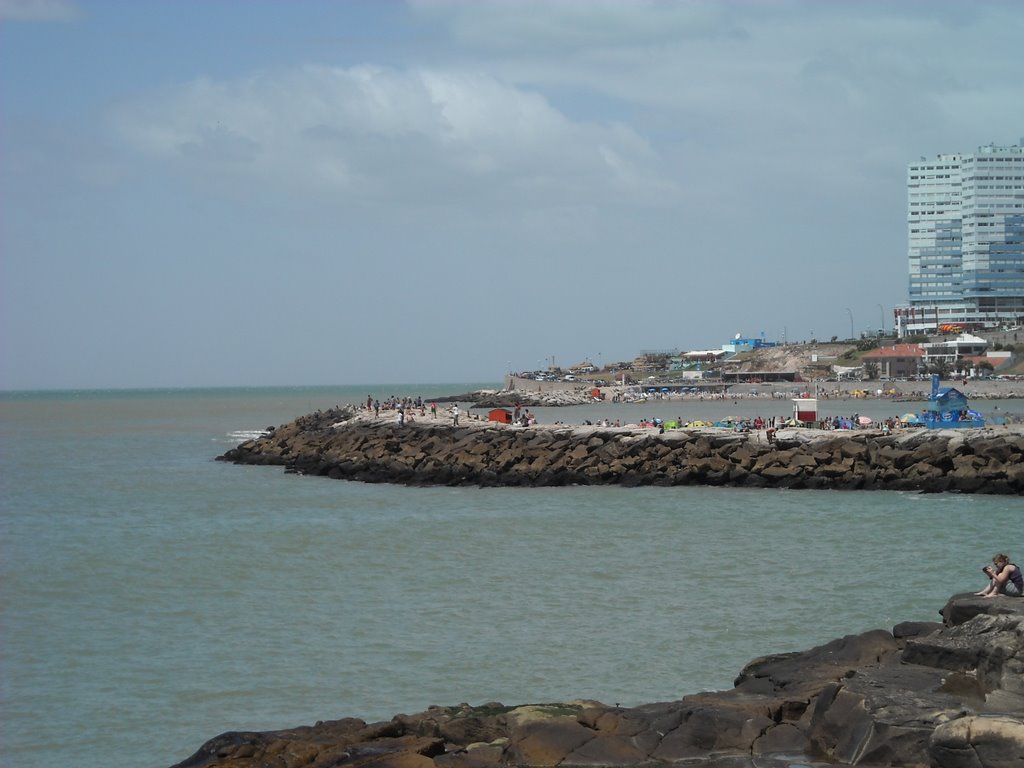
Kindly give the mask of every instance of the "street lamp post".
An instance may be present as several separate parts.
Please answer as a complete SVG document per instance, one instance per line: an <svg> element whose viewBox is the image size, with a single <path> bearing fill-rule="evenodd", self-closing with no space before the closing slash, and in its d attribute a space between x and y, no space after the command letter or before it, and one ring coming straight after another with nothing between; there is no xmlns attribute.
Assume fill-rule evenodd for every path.
<svg viewBox="0 0 1024 768"><path fill-rule="evenodd" d="M846 308L850 320L851 334L850 336L851 340L855 340L854 322L852 310L850 308Z"/></svg>

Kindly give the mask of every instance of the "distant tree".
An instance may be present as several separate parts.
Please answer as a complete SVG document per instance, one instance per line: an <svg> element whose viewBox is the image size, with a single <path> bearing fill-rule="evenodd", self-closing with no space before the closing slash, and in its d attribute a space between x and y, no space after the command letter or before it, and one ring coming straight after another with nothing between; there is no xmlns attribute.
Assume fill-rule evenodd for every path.
<svg viewBox="0 0 1024 768"><path fill-rule="evenodd" d="M868 361L863 364L864 375L867 380L874 380L878 379L880 371L878 362L873 361Z"/></svg>
<svg viewBox="0 0 1024 768"><path fill-rule="evenodd" d="M994 370L993 364L986 360L983 360L978 363L976 367L978 370L982 370L986 371L990 373Z"/></svg>
<svg viewBox="0 0 1024 768"><path fill-rule="evenodd" d="M937 358L928 366L928 372L932 374L938 374L941 380L949 378L951 367L948 361L943 358Z"/></svg>
<svg viewBox="0 0 1024 768"><path fill-rule="evenodd" d="M836 343L838 339L838 336L834 335L833 335L830 340L830 343Z"/></svg>
<svg viewBox="0 0 1024 768"><path fill-rule="evenodd" d="M856 349L859 351L868 351L877 348L878 344L875 338L860 339L856 344Z"/></svg>

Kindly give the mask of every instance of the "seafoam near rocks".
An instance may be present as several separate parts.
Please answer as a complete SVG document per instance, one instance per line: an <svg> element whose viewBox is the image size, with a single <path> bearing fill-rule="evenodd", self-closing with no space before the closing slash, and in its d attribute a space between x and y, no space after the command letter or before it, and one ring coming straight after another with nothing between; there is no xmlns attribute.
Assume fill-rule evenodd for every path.
<svg viewBox="0 0 1024 768"><path fill-rule="evenodd" d="M770 444L765 432L736 433L723 429L687 429L658 432L652 429L589 427L513 427L474 420L458 428L442 420L414 420L400 427L394 422L356 418L348 408L307 415L227 452L220 459L242 464L283 465L288 471L341 479L421 485L536 486L593 485L705 485L829 489L872 489L1024 495L1024 434L1021 427L998 427L975 430L904 430L888 435L875 431L832 432L809 429L780 429Z"/></svg>

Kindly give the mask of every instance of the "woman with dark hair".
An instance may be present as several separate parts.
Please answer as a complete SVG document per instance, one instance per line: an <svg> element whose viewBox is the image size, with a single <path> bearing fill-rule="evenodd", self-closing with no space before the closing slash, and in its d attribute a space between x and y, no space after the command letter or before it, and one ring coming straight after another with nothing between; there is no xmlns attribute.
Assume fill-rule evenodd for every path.
<svg viewBox="0 0 1024 768"><path fill-rule="evenodd" d="M990 579L989 585L983 590L974 594L989 598L1001 594L1018 597L1024 595L1024 577L1019 566L1010 562L1008 555L1000 553L993 557L993 565L983 567L983 571Z"/></svg>

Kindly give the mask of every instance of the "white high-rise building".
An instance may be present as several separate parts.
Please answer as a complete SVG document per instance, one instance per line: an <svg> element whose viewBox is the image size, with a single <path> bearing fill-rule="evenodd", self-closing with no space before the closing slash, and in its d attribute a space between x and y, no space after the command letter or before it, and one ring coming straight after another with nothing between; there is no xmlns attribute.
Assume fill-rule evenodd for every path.
<svg viewBox="0 0 1024 768"><path fill-rule="evenodd" d="M975 328L1024 324L1024 139L1018 146L982 146L975 153L942 155L908 164L908 207L909 305L895 310L898 335L935 332L948 325Z"/></svg>

